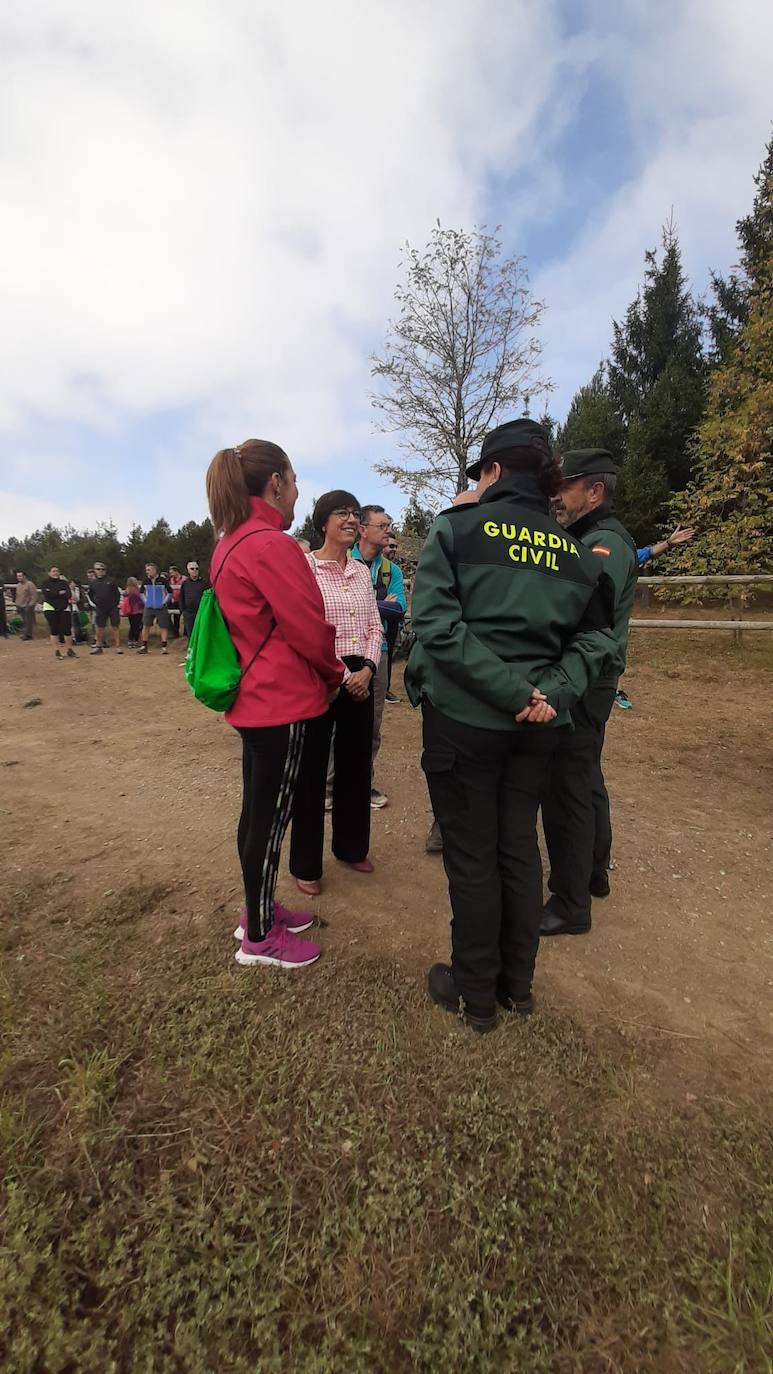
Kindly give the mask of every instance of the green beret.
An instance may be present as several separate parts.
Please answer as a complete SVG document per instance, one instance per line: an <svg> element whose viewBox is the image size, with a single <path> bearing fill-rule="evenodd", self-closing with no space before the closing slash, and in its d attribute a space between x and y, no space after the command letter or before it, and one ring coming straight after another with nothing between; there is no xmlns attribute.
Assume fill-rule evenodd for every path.
<svg viewBox="0 0 773 1374"><path fill-rule="evenodd" d="M600 448L588 448L568 451L564 453L561 458L562 475L565 481L571 480L583 476L607 475L616 473L617 466L610 451Z"/></svg>
<svg viewBox="0 0 773 1374"><path fill-rule="evenodd" d="M525 417L504 423L488 433L484 438L479 459L466 469L466 475L473 480L479 480L482 474L482 469L484 464L515 448L533 448L545 455L549 455L551 451L549 433L544 426Z"/></svg>

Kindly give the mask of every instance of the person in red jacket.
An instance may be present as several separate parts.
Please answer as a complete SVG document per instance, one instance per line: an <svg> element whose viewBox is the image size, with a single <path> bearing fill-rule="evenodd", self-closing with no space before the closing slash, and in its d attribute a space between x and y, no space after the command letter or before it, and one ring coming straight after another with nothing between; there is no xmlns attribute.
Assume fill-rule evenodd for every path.
<svg viewBox="0 0 773 1374"><path fill-rule="evenodd" d="M242 965L265 964L288 968L306 967L320 956L321 946L298 936L312 924L312 916L287 911L274 900L281 846L291 815L307 722L325 714L344 677L344 666L335 654L335 628L326 622L321 594L303 552L285 532L292 526L298 490L291 462L279 445L251 438L237 447L219 450L207 471L206 486L213 527L220 537L210 564L210 581L243 669L238 695L225 717L242 738L243 802L236 838L246 894L243 921L235 933L241 942L235 958Z"/></svg>

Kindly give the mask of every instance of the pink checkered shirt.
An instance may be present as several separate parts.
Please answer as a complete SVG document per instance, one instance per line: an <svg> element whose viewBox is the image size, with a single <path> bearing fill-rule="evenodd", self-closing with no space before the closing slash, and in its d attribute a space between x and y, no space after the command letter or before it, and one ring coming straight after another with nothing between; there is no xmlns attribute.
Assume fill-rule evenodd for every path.
<svg viewBox="0 0 773 1374"><path fill-rule="evenodd" d="M336 627L335 651L340 660L348 655L368 658L378 666L382 649L383 630L369 569L364 563L349 557L343 569L337 561L320 561L310 554L308 560L317 578L324 603L326 620Z"/></svg>

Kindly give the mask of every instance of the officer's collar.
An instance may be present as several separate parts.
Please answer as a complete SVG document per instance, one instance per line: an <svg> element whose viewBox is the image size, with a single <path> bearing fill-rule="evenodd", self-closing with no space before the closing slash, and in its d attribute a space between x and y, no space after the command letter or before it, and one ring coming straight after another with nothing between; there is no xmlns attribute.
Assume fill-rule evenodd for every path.
<svg viewBox="0 0 773 1374"><path fill-rule="evenodd" d="M579 538L591 529L598 525L603 519L613 514L613 504L610 500L606 500L598 506L571 524L567 528L572 535Z"/></svg>
<svg viewBox="0 0 773 1374"><path fill-rule="evenodd" d="M499 480L484 491L479 499L480 504L498 501L505 501L526 505L545 513L549 512L549 500L540 488L535 477L528 472L506 472Z"/></svg>

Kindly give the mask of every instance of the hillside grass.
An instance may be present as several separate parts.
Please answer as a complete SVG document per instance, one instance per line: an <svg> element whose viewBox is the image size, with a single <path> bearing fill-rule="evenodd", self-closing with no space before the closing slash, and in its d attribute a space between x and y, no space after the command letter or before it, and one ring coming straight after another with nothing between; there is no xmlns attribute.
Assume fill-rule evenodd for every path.
<svg viewBox="0 0 773 1374"><path fill-rule="evenodd" d="M386 1371L671 1372L738 1374L769 1369L773 1153L767 1113L720 1102L671 1107L655 1090L651 1053L609 1032L592 1039L567 1016L545 1013L503 1022L495 1035L479 1038L427 1004L417 975L380 961L326 962L297 976L239 969L232 961L221 912L210 934L192 922L186 937L165 927L165 888L137 884L92 911L69 912L57 923L51 893L42 887L17 891L4 887L0 1147L4 1178L0 1244L0 1360L6 1374L339 1373Z"/></svg>

